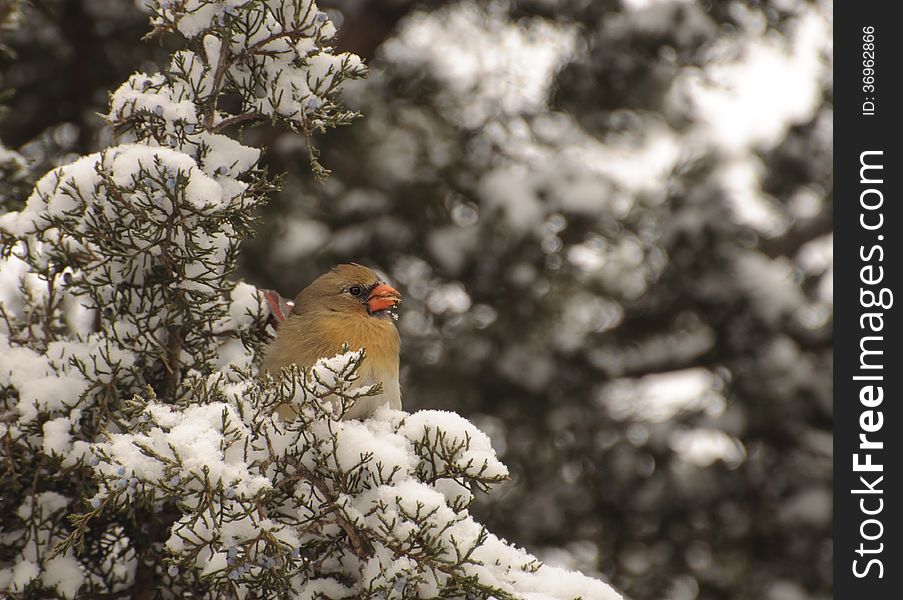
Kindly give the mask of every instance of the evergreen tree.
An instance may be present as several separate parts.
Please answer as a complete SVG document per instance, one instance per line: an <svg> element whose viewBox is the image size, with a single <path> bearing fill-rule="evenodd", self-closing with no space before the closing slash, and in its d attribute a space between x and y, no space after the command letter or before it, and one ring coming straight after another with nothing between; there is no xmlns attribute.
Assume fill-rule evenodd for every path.
<svg viewBox="0 0 903 600"><path fill-rule="evenodd" d="M342 84L366 73L359 57L332 49L335 26L312 0L157 0L150 2L152 36L181 37L187 47L173 53L166 70L134 74L111 96L108 118L120 142L44 174L21 209L0 216L3 261L0 265L0 447L4 468L0 498L0 591L13 597L154 598L383 597L618 598L607 584L545 565L486 531L467 512L475 494L508 478L486 435L454 412L422 411L412 414L384 409L366 422L340 420L349 405L378 389L356 386L357 370L366 350L352 348L309 369L286 371L279 382L258 377L255 357L272 332L266 328L267 311L256 288L232 278L241 241L252 233L254 213L278 184L260 165L261 151L243 143L243 128L259 125L280 127L304 138L313 176L326 178L311 136L356 118L339 100ZM296 402L300 416L290 423L273 416L276 405ZM10 154L3 168L18 169L19 159Z"/></svg>
<svg viewBox="0 0 903 600"><path fill-rule="evenodd" d="M491 501L473 508L493 531L519 540L548 560L603 574L632 598L827 599L831 592L831 214L832 206L830 1L462 0L415 3L369 62L375 74L347 97L367 118L357 127L342 129L321 145L334 174L325 188L292 166L262 231L242 255L243 269L263 285L292 292L333 261L350 256L371 256L404 287L402 383L408 402L461 411L487 431L514 476ZM289 144L269 158L276 164L297 165ZM351 25L362 11L350 2L340 2Z"/></svg>

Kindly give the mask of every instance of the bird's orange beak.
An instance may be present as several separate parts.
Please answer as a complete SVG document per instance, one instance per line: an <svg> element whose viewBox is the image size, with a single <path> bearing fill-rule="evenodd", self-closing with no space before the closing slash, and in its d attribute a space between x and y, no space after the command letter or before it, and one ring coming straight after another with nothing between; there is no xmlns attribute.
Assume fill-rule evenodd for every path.
<svg viewBox="0 0 903 600"><path fill-rule="evenodd" d="M401 298L399 292L389 285L384 283L380 283L372 289L366 303L371 313L375 313L384 310L395 307L401 302Z"/></svg>

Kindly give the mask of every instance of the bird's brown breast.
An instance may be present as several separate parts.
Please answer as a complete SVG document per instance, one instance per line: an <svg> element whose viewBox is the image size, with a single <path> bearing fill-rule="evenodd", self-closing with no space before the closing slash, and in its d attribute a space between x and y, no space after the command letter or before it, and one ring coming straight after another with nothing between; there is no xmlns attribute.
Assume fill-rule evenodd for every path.
<svg viewBox="0 0 903 600"><path fill-rule="evenodd" d="M268 347L264 357L263 368L272 374L278 374L281 368L294 364L303 367L311 367L321 358L330 357L340 353L344 344L353 350L363 347L366 351L365 364L375 372L398 373L398 368L400 341L397 329L391 321L366 316L360 317L326 313L310 315L292 315L279 328L277 337Z"/></svg>
<svg viewBox="0 0 903 600"><path fill-rule="evenodd" d="M379 406L386 404L395 409L401 409L399 378L399 355L400 341L397 329L392 322L376 318L321 314L313 318L307 315L293 315L285 321L279 329L278 336L268 347L263 360L263 370L277 377L283 368L293 364L303 367L313 366L319 359L333 356L341 352L345 343L352 351L364 347L366 354L358 372L359 384L363 386L378 383L382 385L382 393L376 396L361 398L345 414L345 419L361 419L369 417ZM290 405L282 405L276 409L282 419L291 420L295 418L295 409Z"/></svg>

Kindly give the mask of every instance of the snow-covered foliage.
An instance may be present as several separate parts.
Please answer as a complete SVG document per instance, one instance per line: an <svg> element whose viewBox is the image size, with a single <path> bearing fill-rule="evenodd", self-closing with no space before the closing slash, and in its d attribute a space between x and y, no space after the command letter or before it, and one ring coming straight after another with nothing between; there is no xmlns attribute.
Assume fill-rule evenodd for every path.
<svg viewBox="0 0 903 600"><path fill-rule="evenodd" d="M137 510L149 514L168 514L173 521L163 543L169 585L178 588L181 574L204 582L204 586L222 593L230 589L243 596L259 590L310 597L342 597L355 596L428 597L453 592L516 597L548 588L548 578L562 578L594 597L617 597L598 581L544 567L522 551L510 547L475 523L466 510L476 489L486 490L507 477L507 470L496 458L485 435L453 412L423 411L413 415L387 409L365 422L337 420L343 410L328 399L338 395L353 402L355 372L364 354L359 351L324 360L292 381L277 384L251 379L230 382L222 372L192 382L193 399L182 409L152 399L130 402L129 412L138 417L131 433L110 434L107 441L93 445L90 460L100 487L67 543L76 546L97 519ZM298 404L298 418L286 424L269 416L278 404L293 401Z"/></svg>
<svg viewBox="0 0 903 600"><path fill-rule="evenodd" d="M268 338L267 312L255 287L231 279L240 242L251 233L252 215L274 186L259 167L260 151L241 143L239 128L269 121L304 135L346 123L355 115L338 104L342 82L365 73L359 58L328 47L336 30L312 0L160 0L147 3L155 35L179 33L188 43L159 74L136 73L112 95L108 118L123 142L50 171L38 181L23 208L0 215L0 444L4 465L0 513L0 593L20 597L134 597L349 598L620 598L603 582L545 565L487 531L467 512L475 496L508 478L486 435L458 414L439 411L403 412L384 409L366 422L341 420L354 401L379 390L355 384L366 349L353 349L303 370L287 371L279 381L258 376L255 356ZM297 404L297 418L285 423L275 413L285 403ZM21 170L22 160L4 150L3 167ZM326 175L309 145L314 174Z"/></svg>
<svg viewBox="0 0 903 600"><path fill-rule="evenodd" d="M192 154L211 174L236 176L256 163L257 153L218 133L228 127L275 121L307 137L312 165L318 175L326 175L309 137L316 131L347 123L357 115L338 104L338 94L344 81L363 76L367 71L358 57L348 53L335 54L327 45L337 32L333 24L312 0L187 0L183 2L150 2L153 36L176 31L193 42L192 48L174 53L168 73L157 74L136 73L112 95L110 117L120 128L132 130L139 139L148 139ZM217 104L221 96L239 99L231 113Z"/></svg>
<svg viewBox="0 0 903 600"><path fill-rule="evenodd" d="M490 502L473 508L497 532L528 542L545 560L604 574L633 598L830 598L830 510L813 511L805 525L777 515L811 497L829 506L831 477L831 1L577 0L461 0L450 3L409 3L411 9L374 52L374 76L350 89L349 99L368 119L348 132L354 143L325 141L324 153L341 156L329 186L314 188L306 175L294 169L285 180L284 202L258 238L249 271L264 268L272 285L292 289L328 263L345 256L372 255L407 291L399 325L403 336L406 401L466 410L487 432L516 479ZM337 0L350 23L370 14L353 0ZM300 208L288 201L309 191L319 199ZM756 545L765 539L774 551L763 556Z"/></svg>

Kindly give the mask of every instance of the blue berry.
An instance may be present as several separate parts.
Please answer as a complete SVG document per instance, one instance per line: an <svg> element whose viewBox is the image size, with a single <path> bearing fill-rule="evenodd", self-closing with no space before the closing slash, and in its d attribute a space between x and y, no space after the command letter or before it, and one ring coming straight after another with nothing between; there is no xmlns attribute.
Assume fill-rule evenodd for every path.
<svg viewBox="0 0 903 600"><path fill-rule="evenodd" d="M117 470L117 474L121 476L125 475L126 471L125 467L124 466L120 466Z"/></svg>
<svg viewBox="0 0 903 600"><path fill-rule="evenodd" d="M174 577L178 575L179 571L178 567L174 565L171 565L168 569L168 571L167 571L170 576Z"/></svg>
<svg viewBox="0 0 903 600"><path fill-rule="evenodd" d="M93 498L91 501L91 505L94 509L99 508L101 504L101 500L98 498Z"/></svg>
<svg viewBox="0 0 903 600"><path fill-rule="evenodd" d="M177 474L170 479L170 484L174 486L179 485L181 481L181 479Z"/></svg>

